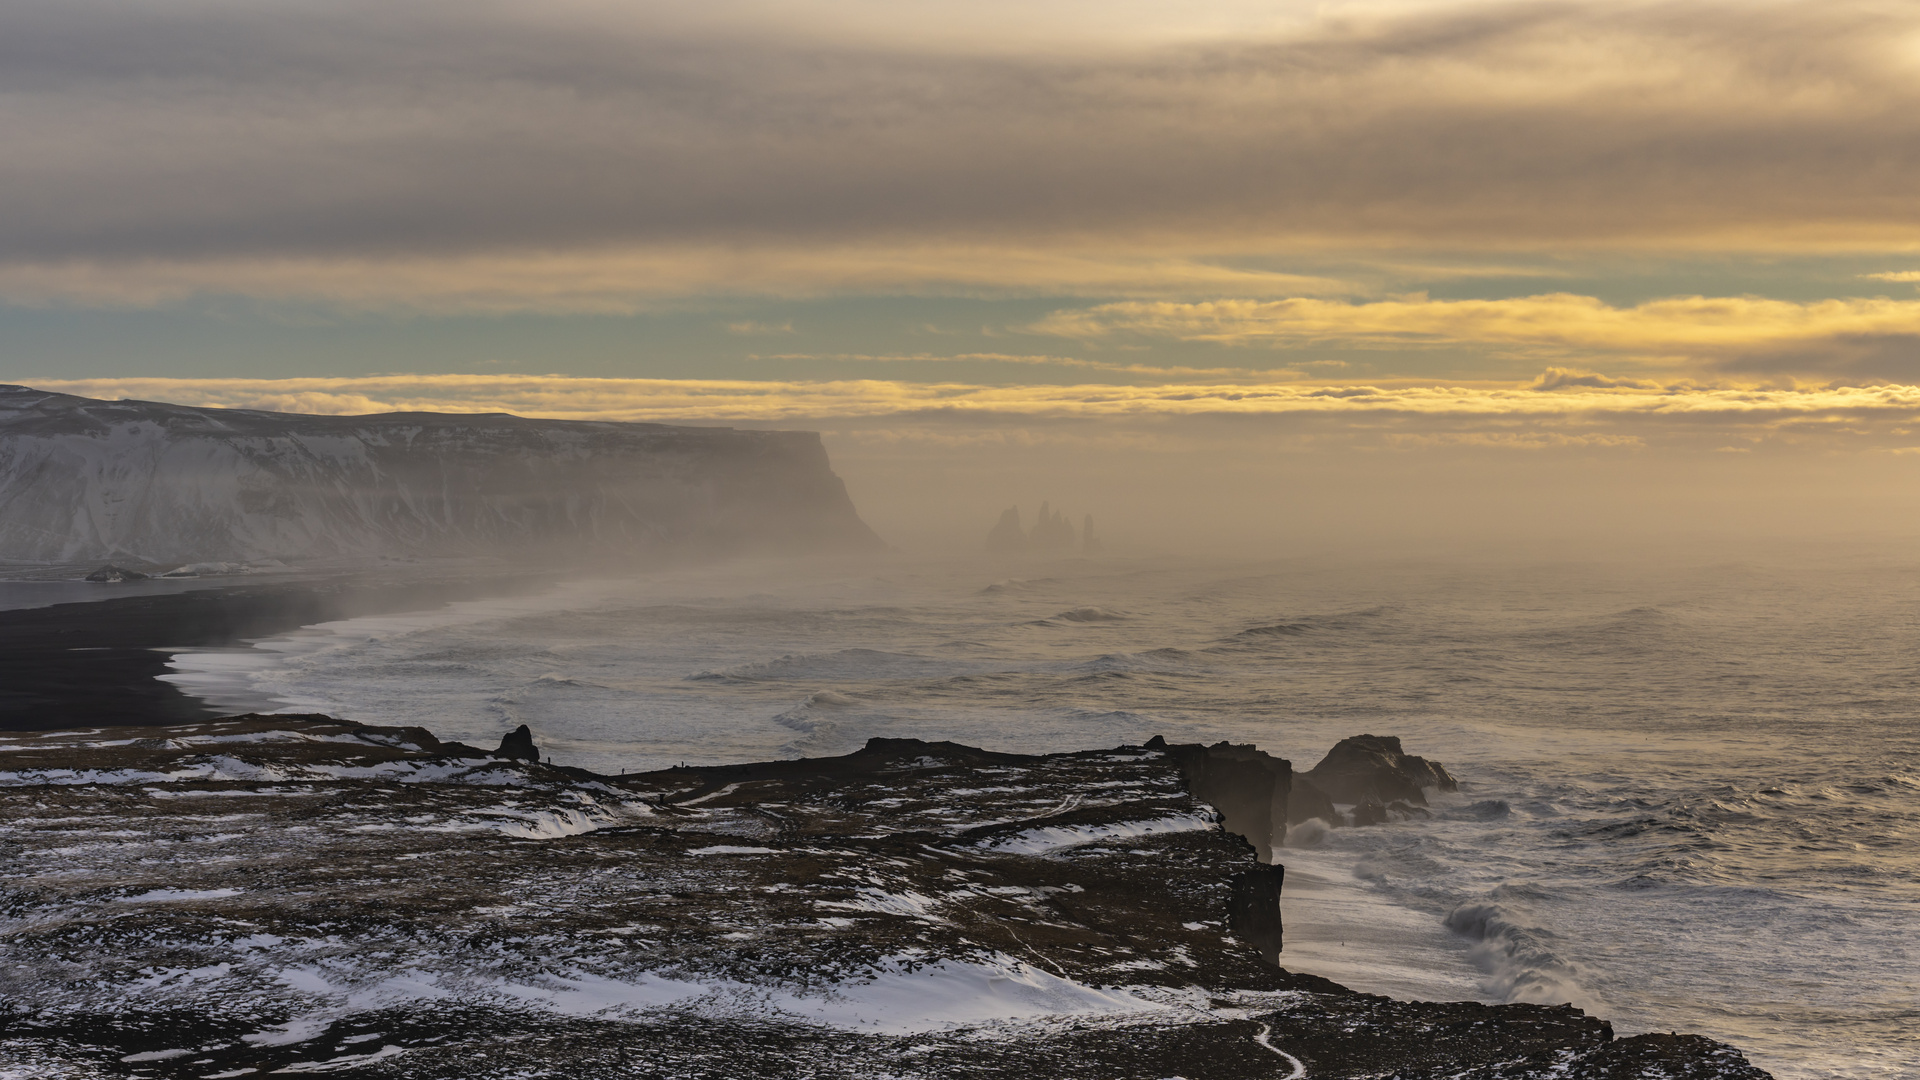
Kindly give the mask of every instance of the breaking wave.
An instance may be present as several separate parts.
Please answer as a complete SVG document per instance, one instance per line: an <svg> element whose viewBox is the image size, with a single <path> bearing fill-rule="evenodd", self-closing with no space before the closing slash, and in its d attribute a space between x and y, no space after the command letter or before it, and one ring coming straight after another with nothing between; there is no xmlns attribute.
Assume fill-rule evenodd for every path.
<svg viewBox="0 0 1920 1080"><path fill-rule="evenodd" d="M1469 956L1488 975L1482 986L1495 1000L1550 1005L1570 1003L1588 1011L1596 1011L1596 1002L1581 984L1578 970L1555 950L1556 935L1531 921L1499 898L1530 892L1526 887L1502 885L1490 898L1459 905L1446 918L1447 927L1473 942Z"/></svg>

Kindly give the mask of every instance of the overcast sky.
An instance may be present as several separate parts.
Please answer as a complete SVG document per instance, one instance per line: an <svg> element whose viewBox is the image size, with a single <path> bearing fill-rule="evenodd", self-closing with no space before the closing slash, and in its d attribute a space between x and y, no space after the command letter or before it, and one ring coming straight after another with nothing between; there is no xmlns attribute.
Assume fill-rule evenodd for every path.
<svg viewBox="0 0 1920 1080"><path fill-rule="evenodd" d="M859 470L904 461L979 475L947 493L955 520L1000 497L1091 499L1097 470L1072 458L1188 473L1221 451L1273 461L1261 491L1383 453L1366 475L1410 474L1470 449L1470 475L1552 475L1552 460L1614 461L1608 490L1636 491L1634 476L1725 470L1707 455L1757 454L1856 493L1848 521L1871 526L1919 442L1920 265L1920 10L1911 0L1481 3L769 2L505 4L464 0L21 0L0 12L0 379L87 393L321 411L416 407L822 427L859 496L912 500Z"/></svg>

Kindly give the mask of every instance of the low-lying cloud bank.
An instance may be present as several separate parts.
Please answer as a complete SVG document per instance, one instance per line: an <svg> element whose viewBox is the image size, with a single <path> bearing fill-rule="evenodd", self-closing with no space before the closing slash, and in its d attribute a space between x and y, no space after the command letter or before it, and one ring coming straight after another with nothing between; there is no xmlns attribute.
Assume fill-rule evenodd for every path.
<svg viewBox="0 0 1920 1080"><path fill-rule="evenodd" d="M1674 296L1617 306L1592 296L1554 293L1506 298L1441 300L1423 294L1365 301L1303 297L1276 299L1226 299L1198 302L1131 300L1057 311L1025 328L1031 332L1097 345L1175 341L1278 350L1310 348L1373 351L1472 349L1487 355L1548 363L1611 358L1650 376L1799 376L1838 381L1920 382L1920 300L1879 296L1796 301L1756 296ZM1587 376L1578 385L1601 387L1652 387L1646 379ZM1563 380L1538 389L1559 389L1577 385Z"/></svg>
<svg viewBox="0 0 1920 1080"><path fill-rule="evenodd" d="M1195 303L1128 301L1057 312L1031 327L1037 332L1084 340L1100 340L1123 336L1280 347L1320 344L1373 348L1478 345L1536 350L1573 349L1666 357L1678 354L1732 357L1757 349L1852 336L1920 335L1920 300L1879 297L1796 302L1755 296L1711 297L1694 295L1662 298L1630 306L1614 306L1592 296L1556 293L1500 299L1434 300L1423 295L1357 303L1326 299L1222 300Z"/></svg>
<svg viewBox="0 0 1920 1080"><path fill-rule="evenodd" d="M1189 437L1202 425L1240 432L1255 424L1292 440L1412 447L1444 444L1529 449L1562 447L1629 448L1664 445L1744 450L1764 445L1920 451L1920 385L1801 388L1661 386L1555 367L1527 385L1400 385L1220 384L1009 386L857 380L825 382L633 379L506 375L396 375L326 378L250 379L119 378L36 381L39 388L101 398L137 398L209 406L339 414L400 411L505 412L552 418L829 427L853 437L962 444L988 430L1029 439L1116 440L1139 446L1143 439Z"/></svg>

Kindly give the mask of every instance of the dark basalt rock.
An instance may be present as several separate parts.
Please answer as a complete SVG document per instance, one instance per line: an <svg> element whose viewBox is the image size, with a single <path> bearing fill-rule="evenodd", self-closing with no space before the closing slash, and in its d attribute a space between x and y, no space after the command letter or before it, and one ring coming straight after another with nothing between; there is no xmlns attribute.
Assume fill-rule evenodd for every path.
<svg viewBox="0 0 1920 1080"><path fill-rule="evenodd" d="M527 725L522 724L502 738L499 748L495 751L494 756L536 762L540 761L540 754L533 740L530 729Z"/></svg>
<svg viewBox="0 0 1920 1080"><path fill-rule="evenodd" d="M1306 774L1295 774L1291 779L1291 787L1288 803L1288 822L1295 825L1316 819L1333 826L1342 824L1343 820L1330 798L1311 781Z"/></svg>
<svg viewBox="0 0 1920 1080"><path fill-rule="evenodd" d="M1235 937L1251 946L1268 963L1278 967L1283 946L1283 926L1280 901L1284 878L1284 866L1272 865L1240 872L1232 878L1228 912L1228 926Z"/></svg>
<svg viewBox="0 0 1920 1080"><path fill-rule="evenodd" d="M1384 806L1398 800L1421 806L1426 805L1425 788L1454 791L1459 783L1439 763L1404 753L1398 736L1360 735L1341 740L1319 764L1305 774L1308 780L1335 803L1359 805L1372 802Z"/></svg>
<svg viewBox="0 0 1920 1080"><path fill-rule="evenodd" d="M6 824L8 934L0 937L0 1056L24 1075L178 1078L324 1071L341 1077L793 1080L1273 1080L1299 1059L1309 1077L1507 1080L1764 1080L1735 1050L1703 1038L1667 1036L1615 1040L1607 1023L1569 1007L1395 1001L1280 968L1282 868L1263 864L1235 824L1273 836L1291 767L1250 747L1149 746L1041 755L1004 754L948 743L878 738L853 755L605 776L484 753L412 728L373 728L317 716L247 716L194 724L49 732L15 738L0 753L0 821ZM967 1011L1034 993L1133 1001L1020 1020ZM866 1024L862 1010L896 1005L939 1014L939 1020L894 1031ZM813 1020L786 1007L826 1000L860 1022ZM1228 807L1197 799L1191 774Z"/></svg>
<svg viewBox="0 0 1920 1080"><path fill-rule="evenodd" d="M1613 1041L1589 1056L1568 1074L1571 1080L1645 1080L1654 1076L1666 1080L1763 1080L1770 1075L1751 1065L1737 1049L1697 1035L1665 1034L1644 1034Z"/></svg>
<svg viewBox="0 0 1920 1080"><path fill-rule="evenodd" d="M87 575L85 580L89 582L122 582L144 580L148 579L150 575L109 563Z"/></svg>
<svg viewBox="0 0 1920 1080"><path fill-rule="evenodd" d="M1391 820L1387 807L1383 805L1376 799L1368 798L1355 805L1350 815L1350 824L1357 827L1385 824Z"/></svg>
<svg viewBox="0 0 1920 1080"><path fill-rule="evenodd" d="M1283 843L1288 824L1292 779L1291 763L1247 745L1222 742L1208 746L1196 744L1168 744L1162 736L1154 736L1146 748L1162 750L1179 763L1190 791L1222 812L1224 828L1248 840L1261 863L1271 863L1273 846Z"/></svg>

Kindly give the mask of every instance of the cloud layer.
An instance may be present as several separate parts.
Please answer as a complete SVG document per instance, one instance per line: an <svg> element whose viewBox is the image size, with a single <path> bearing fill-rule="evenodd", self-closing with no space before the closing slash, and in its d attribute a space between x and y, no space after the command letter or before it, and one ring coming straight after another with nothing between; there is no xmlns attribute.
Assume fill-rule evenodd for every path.
<svg viewBox="0 0 1920 1080"><path fill-rule="evenodd" d="M198 405L341 414L393 411L504 412L557 418L829 426L894 431L893 437L965 441L965 432L1017 428L1041 437L1085 437L1084 421L1099 421L1100 436L1131 441L1165 423L1199 419L1218 425L1264 425L1307 442L1410 448L1445 445L1522 449L1671 447L1746 450L1776 446L1881 451L1920 448L1920 386L1845 387L1803 390L1639 387L1556 369L1526 388L1495 386L1162 385L1158 386L991 386L863 380L834 382L610 379L504 375L444 375L269 379L183 379L163 378L39 380L39 388L94 397L155 399Z"/></svg>
<svg viewBox="0 0 1920 1080"><path fill-rule="evenodd" d="M1373 5L1259 28L1236 7L1196 21L1237 31L1201 40L1150 21L1120 33L1077 6L1038 35L995 35L995 12L940 6L921 23L848 4L801 29L768 5L723 4L702 15L661 3L311 2L25 0L0 10L1 287L27 299L120 303L199 290L575 310L688 292L944 288L1271 296L1325 291L1229 268L1217 256L1314 249L1607 247L1804 249L1920 242L1920 204L1910 196L1920 148L1920 8L1887 0Z"/></svg>
<svg viewBox="0 0 1920 1080"><path fill-rule="evenodd" d="M1594 297L1563 293L1488 300L1433 300L1424 296L1359 303L1306 298L1194 302L1128 301L1060 311L1032 326L1033 331L1090 342L1114 339L1162 339L1277 348L1324 347L1358 349L1470 348L1542 360L1567 357L1624 359L1679 372L1824 375L1852 379L1920 380L1920 300L1865 298L1797 302L1757 297L1668 297L1630 306L1610 305Z"/></svg>

